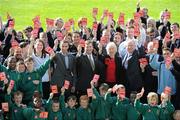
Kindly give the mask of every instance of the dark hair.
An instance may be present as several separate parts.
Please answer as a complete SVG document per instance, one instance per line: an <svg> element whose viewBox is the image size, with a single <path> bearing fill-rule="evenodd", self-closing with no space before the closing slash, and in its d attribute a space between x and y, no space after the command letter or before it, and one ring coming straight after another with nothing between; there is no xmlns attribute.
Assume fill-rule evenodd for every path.
<svg viewBox="0 0 180 120"><path fill-rule="evenodd" d="M109 85L105 83L102 83L99 88L100 89L106 91L109 89Z"/></svg>
<svg viewBox="0 0 180 120"><path fill-rule="evenodd" d="M175 25L179 28L179 24L176 22L174 23L170 26Z"/></svg>
<svg viewBox="0 0 180 120"><path fill-rule="evenodd" d="M43 46L42 53L42 54L41 58L45 58L46 57L45 44L43 40L39 39L37 39L35 43L36 45L37 42L41 42ZM34 48L34 53L36 56L36 50Z"/></svg>
<svg viewBox="0 0 180 120"><path fill-rule="evenodd" d="M24 48L28 45L30 44L27 42L21 42L19 46L21 47L19 48Z"/></svg>
<svg viewBox="0 0 180 120"><path fill-rule="evenodd" d="M68 101L72 99L73 100L77 100L77 97L73 95L72 95L68 97L67 100Z"/></svg>
<svg viewBox="0 0 180 120"><path fill-rule="evenodd" d="M19 96L19 95L23 96L23 93L20 91L16 91L15 93L14 91L14 96Z"/></svg>
<svg viewBox="0 0 180 120"><path fill-rule="evenodd" d="M33 61L34 62L33 58L32 57L28 57L24 60L25 64L27 62L29 62Z"/></svg>

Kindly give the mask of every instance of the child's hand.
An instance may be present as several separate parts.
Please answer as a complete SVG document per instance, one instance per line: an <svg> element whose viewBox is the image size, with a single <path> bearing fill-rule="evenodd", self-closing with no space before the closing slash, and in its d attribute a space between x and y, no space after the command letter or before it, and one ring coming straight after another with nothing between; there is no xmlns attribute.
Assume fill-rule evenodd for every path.
<svg viewBox="0 0 180 120"><path fill-rule="evenodd" d="M107 92L107 93L111 93L112 92L112 88L109 88Z"/></svg>
<svg viewBox="0 0 180 120"><path fill-rule="evenodd" d="M137 93L136 98L137 99L139 99L143 96L144 92L144 87L142 88L140 93Z"/></svg>
<svg viewBox="0 0 180 120"><path fill-rule="evenodd" d="M90 83L91 84L91 88L94 88L94 81L92 79Z"/></svg>
<svg viewBox="0 0 180 120"><path fill-rule="evenodd" d="M33 82L32 80L33 84L38 85L39 84L39 80L33 80Z"/></svg>
<svg viewBox="0 0 180 120"><path fill-rule="evenodd" d="M55 94L51 93L50 94L49 98L52 99L54 95Z"/></svg>
<svg viewBox="0 0 180 120"><path fill-rule="evenodd" d="M7 89L7 93L9 96L11 92L11 88L9 86Z"/></svg>
<svg viewBox="0 0 180 120"><path fill-rule="evenodd" d="M92 98L92 99L96 99L96 97L93 93Z"/></svg>

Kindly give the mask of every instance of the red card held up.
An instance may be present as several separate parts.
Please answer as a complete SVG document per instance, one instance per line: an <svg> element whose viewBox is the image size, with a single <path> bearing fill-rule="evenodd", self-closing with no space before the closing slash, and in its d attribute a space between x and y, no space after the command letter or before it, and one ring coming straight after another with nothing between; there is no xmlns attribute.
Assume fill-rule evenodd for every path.
<svg viewBox="0 0 180 120"><path fill-rule="evenodd" d="M65 89L69 89L70 83L68 80L65 80L64 83L64 87Z"/></svg>
<svg viewBox="0 0 180 120"><path fill-rule="evenodd" d="M85 40L81 39L79 43L81 46L81 47L85 47Z"/></svg>
<svg viewBox="0 0 180 120"><path fill-rule="evenodd" d="M103 12L103 14L106 18L108 15L108 10L106 8Z"/></svg>
<svg viewBox="0 0 180 120"><path fill-rule="evenodd" d="M93 82L97 82L98 81L100 76L96 74L95 74L93 78Z"/></svg>
<svg viewBox="0 0 180 120"><path fill-rule="evenodd" d="M46 18L46 22L47 26L52 27L54 26L54 19Z"/></svg>
<svg viewBox="0 0 180 120"><path fill-rule="evenodd" d="M31 33L34 38L37 38L38 36L39 29L33 29L33 31Z"/></svg>
<svg viewBox="0 0 180 120"><path fill-rule="evenodd" d="M92 29L95 31L97 31L98 25L97 23L93 23Z"/></svg>
<svg viewBox="0 0 180 120"><path fill-rule="evenodd" d="M2 109L4 112L8 112L9 111L9 107L8 103L2 103Z"/></svg>
<svg viewBox="0 0 180 120"><path fill-rule="evenodd" d="M124 16L125 14L124 13L120 13L118 20L118 25L124 25L125 24L124 20Z"/></svg>
<svg viewBox="0 0 180 120"><path fill-rule="evenodd" d="M41 112L39 116L39 117L44 119L48 118L48 112Z"/></svg>
<svg viewBox="0 0 180 120"><path fill-rule="evenodd" d="M113 19L114 15L113 17L113 12L109 12L108 15L109 19Z"/></svg>
<svg viewBox="0 0 180 120"><path fill-rule="evenodd" d="M92 14L96 16L98 13L98 8L93 8Z"/></svg>
<svg viewBox="0 0 180 120"><path fill-rule="evenodd" d="M54 51L53 50L52 48L48 46L49 47L45 48L45 51L49 54L50 54Z"/></svg>
<svg viewBox="0 0 180 120"><path fill-rule="evenodd" d="M166 86L164 90L164 93L168 95L172 94L171 93L171 88L167 86Z"/></svg>
<svg viewBox="0 0 180 120"><path fill-rule="evenodd" d="M70 20L69 18L70 25L74 25L75 22L73 18L71 18Z"/></svg>
<svg viewBox="0 0 180 120"><path fill-rule="evenodd" d="M89 89L88 87L87 92L88 97L92 97L93 95L93 91L90 87Z"/></svg>
<svg viewBox="0 0 180 120"><path fill-rule="evenodd" d="M10 89L12 90L14 86L15 83L14 80L11 80L9 84Z"/></svg>
<svg viewBox="0 0 180 120"><path fill-rule="evenodd" d="M52 93L58 93L58 90L57 85L52 85L51 88Z"/></svg>
<svg viewBox="0 0 180 120"><path fill-rule="evenodd" d="M87 18L82 18L81 22L82 20L82 25L85 26L87 25Z"/></svg>
<svg viewBox="0 0 180 120"><path fill-rule="evenodd" d="M2 81L6 79L6 75L5 72L1 72L0 75L0 80Z"/></svg>

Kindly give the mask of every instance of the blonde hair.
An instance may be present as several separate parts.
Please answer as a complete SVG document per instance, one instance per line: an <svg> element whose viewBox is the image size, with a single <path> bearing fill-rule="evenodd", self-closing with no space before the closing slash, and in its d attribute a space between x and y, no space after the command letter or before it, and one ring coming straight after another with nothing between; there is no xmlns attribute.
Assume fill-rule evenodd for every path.
<svg viewBox="0 0 180 120"><path fill-rule="evenodd" d="M153 24L152 25L152 27L155 31L156 29L156 23L155 19L151 18L148 18L147 21L147 26L149 29L148 24L149 23Z"/></svg>
<svg viewBox="0 0 180 120"><path fill-rule="evenodd" d="M180 110L176 110L173 115L174 120L178 120L180 117Z"/></svg>
<svg viewBox="0 0 180 120"><path fill-rule="evenodd" d="M155 98L157 103L158 103L158 97L157 93L153 92L149 92L147 96L148 104L149 104L151 99L154 98Z"/></svg>

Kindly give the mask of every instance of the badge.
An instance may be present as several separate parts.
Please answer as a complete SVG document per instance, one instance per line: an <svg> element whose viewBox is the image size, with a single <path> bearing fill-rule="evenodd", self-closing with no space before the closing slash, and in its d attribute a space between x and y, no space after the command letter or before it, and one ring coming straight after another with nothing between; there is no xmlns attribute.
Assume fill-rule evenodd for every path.
<svg viewBox="0 0 180 120"><path fill-rule="evenodd" d="M28 77L28 80L31 80L31 77Z"/></svg>

